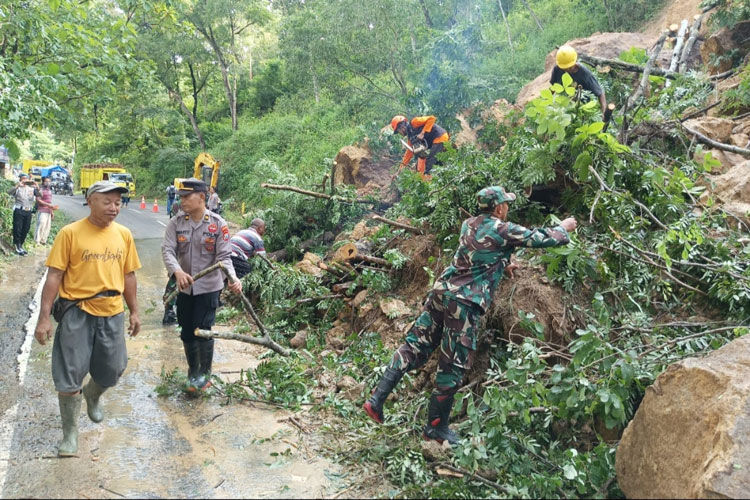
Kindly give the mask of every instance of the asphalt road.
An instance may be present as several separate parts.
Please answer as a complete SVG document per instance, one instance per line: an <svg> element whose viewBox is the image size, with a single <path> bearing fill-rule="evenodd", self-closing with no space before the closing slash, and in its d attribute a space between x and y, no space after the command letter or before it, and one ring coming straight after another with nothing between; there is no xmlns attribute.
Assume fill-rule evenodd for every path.
<svg viewBox="0 0 750 500"><path fill-rule="evenodd" d="M153 200L142 211L140 207L140 201L136 202L132 200L127 207L122 207L121 211L116 220L130 229L135 239L140 240L163 237L165 227L169 219L164 204L158 205L159 212L153 213ZM72 220L77 220L89 214L89 208L83 205L85 200L82 195L69 196L55 195L52 201Z"/></svg>

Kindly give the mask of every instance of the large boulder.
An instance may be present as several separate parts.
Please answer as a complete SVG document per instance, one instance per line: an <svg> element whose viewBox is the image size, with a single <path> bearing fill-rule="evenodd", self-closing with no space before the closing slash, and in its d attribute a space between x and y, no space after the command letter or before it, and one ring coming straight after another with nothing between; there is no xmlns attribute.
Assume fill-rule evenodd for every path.
<svg viewBox="0 0 750 500"><path fill-rule="evenodd" d="M750 225L750 160L747 160L734 166L724 173L720 175L710 177L714 186L712 191L714 196L720 203L724 210L746 224Z"/></svg>
<svg viewBox="0 0 750 500"><path fill-rule="evenodd" d="M750 49L750 21L741 21L730 28L725 27L709 37L701 47L700 52L704 64L708 67L711 74L721 73L732 68L734 63L733 58L730 53L737 50L743 57Z"/></svg>
<svg viewBox="0 0 750 500"><path fill-rule="evenodd" d="M750 336L744 336L703 358L690 358L672 365L649 387L635 416L625 430L617 450L616 469L619 486L628 498L750 498L750 362Z"/></svg>
<svg viewBox="0 0 750 500"><path fill-rule="evenodd" d="M579 52L587 55L609 59L617 59L622 52L627 51L633 47L649 49L656 40L651 36L639 33L596 33L587 38L576 39L566 42ZM548 53L545 60L545 69L544 73L522 88L516 99L516 105L522 106L540 95L541 90L548 87L552 69L555 64L556 49ZM661 57L665 60L669 56L668 51L664 51Z"/></svg>
<svg viewBox="0 0 750 500"><path fill-rule="evenodd" d="M735 126L735 122L730 119L714 117L702 117L685 121L685 126L702 134L715 141L727 144Z"/></svg>

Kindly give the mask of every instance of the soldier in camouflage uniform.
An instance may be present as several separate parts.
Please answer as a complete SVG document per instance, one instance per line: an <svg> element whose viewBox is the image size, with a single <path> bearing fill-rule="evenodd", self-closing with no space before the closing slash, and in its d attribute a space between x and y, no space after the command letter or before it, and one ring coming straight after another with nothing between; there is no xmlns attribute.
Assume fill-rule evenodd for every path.
<svg viewBox="0 0 750 500"><path fill-rule="evenodd" d="M433 392L428 407L428 417L423 436L441 443L446 440L453 444L457 443L459 437L447 426L455 395L466 372L470 367L476 349L478 320L490 306L492 295L505 272L512 278L516 265L511 263L511 255L517 247L543 248L566 245L569 241L568 232L576 229L577 221L570 216L557 227L546 229L530 229L505 221L510 203L517 198L515 194L506 192L501 186L483 188L478 194L478 204L482 212L479 216L467 219L462 225L459 245L451 265L445 269L426 298L423 310L408 333L405 342L394 354L378 386L363 407L367 414L378 423L383 423L383 405L388 395L406 372L423 366L436 348L440 347L438 371Z"/></svg>

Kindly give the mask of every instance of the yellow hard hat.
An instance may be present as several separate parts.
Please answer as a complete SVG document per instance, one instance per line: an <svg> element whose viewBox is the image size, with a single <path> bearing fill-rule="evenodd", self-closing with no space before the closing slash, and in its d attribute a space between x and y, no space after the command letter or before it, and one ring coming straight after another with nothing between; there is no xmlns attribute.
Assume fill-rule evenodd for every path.
<svg viewBox="0 0 750 500"><path fill-rule="evenodd" d="M561 69L566 69L571 67L576 64L577 60L577 53L574 48L568 45L562 45L558 50L556 56L556 62L557 66Z"/></svg>

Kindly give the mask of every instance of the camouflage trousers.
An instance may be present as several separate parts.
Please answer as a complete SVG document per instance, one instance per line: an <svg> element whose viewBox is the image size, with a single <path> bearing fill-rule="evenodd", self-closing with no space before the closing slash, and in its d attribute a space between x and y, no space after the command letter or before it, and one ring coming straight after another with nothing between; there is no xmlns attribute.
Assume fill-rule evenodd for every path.
<svg viewBox="0 0 750 500"><path fill-rule="evenodd" d="M169 278L163 296L163 301L173 292L177 289L177 281L173 273ZM177 295L173 299L169 304L165 304L165 310L176 310Z"/></svg>
<svg viewBox="0 0 750 500"><path fill-rule="evenodd" d="M478 324L481 313L479 308L441 295L429 294L421 313L407 334L406 341L394 354L389 364L390 368L404 372L419 368L426 363L435 349L440 347L436 383L437 394L452 394L457 391L466 372L470 368L476 349Z"/></svg>

